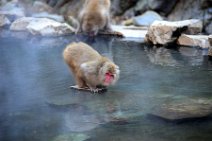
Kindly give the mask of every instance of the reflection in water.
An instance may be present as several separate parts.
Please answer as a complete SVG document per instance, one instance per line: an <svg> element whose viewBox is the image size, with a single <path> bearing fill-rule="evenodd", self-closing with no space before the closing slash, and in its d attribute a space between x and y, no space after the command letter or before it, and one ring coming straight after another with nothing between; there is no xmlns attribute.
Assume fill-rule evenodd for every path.
<svg viewBox="0 0 212 141"><path fill-rule="evenodd" d="M182 48L178 50L174 50L163 48L147 48L147 46L132 42L123 42L116 39L105 37L100 37L92 39L81 36L76 37L70 36L46 38L34 37L27 37L27 39L20 37L13 36L8 35L1 35L0 44L0 122L0 140L8 141L19 140L42 141L53 140L61 135L80 133L88 135L91 140L103 141L116 140L120 140L124 141L135 140L149 141L153 140L170 141L196 141L202 140L207 141L211 141L212 122L211 120L195 122L190 122L182 124L173 124L150 118L147 114L151 113L153 108L175 100L205 98L210 100L212 88L210 85L212 82L212 65L206 58L200 55L203 51L194 49ZM83 41L94 47L100 53L114 60L120 66L121 72L120 79L116 85L109 88L106 93L99 95L93 95L87 92L72 90L67 87L74 84L74 80L62 58L62 52L66 45L74 41Z"/></svg>

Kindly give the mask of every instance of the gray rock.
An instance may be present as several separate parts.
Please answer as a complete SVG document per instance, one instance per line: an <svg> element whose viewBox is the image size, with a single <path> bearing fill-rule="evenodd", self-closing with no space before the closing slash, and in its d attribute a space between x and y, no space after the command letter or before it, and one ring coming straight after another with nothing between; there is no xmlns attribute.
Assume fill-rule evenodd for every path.
<svg viewBox="0 0 212 141"><path fill-rule="evenodd" d="M157 20L158 21L162 21L163 19L160 15L153 11L148 11L143 14L139 16L134 17L133 20L134 25L139 26L148 26L152 24L153 22Z"/></svg>
<svg viewBox="0 0 212 141"><path fill-rule="evenodd" d="M47 4L41 1L36 1L33 3L33 7L32 8L35 13L46 12L50 13L53 12L53 8L51 7Z"/></svg>
<svg viewBox="0 0 212 141"><path fill-rule="evenodd" d="M63 35L71 33L75 32L74 31L74 29L70 26L64 23L60 23L50 19L45 18L41 18L23 17L25 18L21 18L13 22L11 26L10 27L11 30L18 31L27 31L34 35L51 36Z"/></svg>
<svg viewBox="0 0 212 141"><path fill-rule="evenodd" d="M90 138L88 135L80 133L70 133L68 134L63 134L56 137L51 141L85 141Z"/></svg>
<svg viewBox="0 0 212 141"><path fill-rule="evenodd" d="M14 20L25 16L25 13L23 8L18 5L18 1L17 0L13 0L13 1L6 3L4 6L0 7L0 15L4 15L8 17L7 18L11 21L15 21Z"/></svg>
<svg viewBox="0 0 212 141"><path fill-rule="evenodd" d="M154 108L152 113L150 114L167 120L175 121L180 120L199 118L206 117L212 114L212 105L211 100L205 99L183 99L185 100L178 101L174 101L167 103L165 103Z"/></svg>
<svg viewBox="0 0 212 141"><path fill-rule="evenodd" d="M177 42L179 45L190 46L196 46L202 48L209 48L210 46L208 38L210 38L206 35L190 35L182 34L179 38Z"/></svg>
<svg viewBox="0 0 212 141"><path fill-rule="evenodd" d="M202 21L196 19L192 19L190 20L178 21L174 22L164 21L156 21L150 26L146 35L146 41L150 42L156 45L156 44L160 44L162 45L175 41L183 32L192 34L194 33L198 33L202 31Z"/></svg>
<svg viewBox="0 0 212 141"><path fill-rule="evenodd" d="M141 12L142 13L147 10L148 10L149 6L148 8L148 0L139 0L136 5L134 9L135 9L136 12Z"/></svg>
<svg viewBox="0 0 212 141"><path fill-rule="evenodd" d="M0 27L10 24L10 22L6 16L2 15L0 15Z"/></svg>
<svg viewBox="0 0 212 141"><path fill-rule="evenodd" d="M172 10L176 4L178 0L171 0L173 1L167 0L148 0L148 4L149 8L156 11L160 13L163 13L165 15L169 14Z"/></svg>

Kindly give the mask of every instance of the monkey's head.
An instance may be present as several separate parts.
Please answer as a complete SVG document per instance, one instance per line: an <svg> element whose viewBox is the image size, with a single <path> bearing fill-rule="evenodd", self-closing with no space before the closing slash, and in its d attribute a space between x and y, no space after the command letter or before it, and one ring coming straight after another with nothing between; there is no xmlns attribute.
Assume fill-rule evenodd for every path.
<svg viewBox="0 0 212 141"><path fill-rule="evenodd" d="M90 36L94 36L97 35L97 34L99 30L102 25L102 19L97 15L87 15L89 16L85 16L82 24L82 31L86 33Z"/></svg>
<svg viewBox="0 0 212 141"><path fill-rule="evenodd" d="M114 85L116 83L119 78L120 71L118 66L113 63L114 62L106 61L102 66L99 71L99 77L101 78L99 78L102 84L101 85L105 86Z"/></svg>
<svg viewBox="0 0 212 141"><path fill-rule="evenodd" d="M82 30L88 34L89 36L93 36L97 35L99 29L98 26L95 25L91 23L86 22L88 23L84 22L86 23L82 25Z"/></svg>

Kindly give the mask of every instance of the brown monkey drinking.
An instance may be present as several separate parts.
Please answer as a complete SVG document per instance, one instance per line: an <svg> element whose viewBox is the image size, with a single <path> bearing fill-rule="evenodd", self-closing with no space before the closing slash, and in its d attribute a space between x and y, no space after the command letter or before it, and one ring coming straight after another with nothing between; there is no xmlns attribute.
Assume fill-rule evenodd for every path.
<svg viewBox="0 0 212 141"><path fill-rule="evenodd" d="M111 6L110 0L85 0L85 2L83 8L79 14L78 18L79 22L78 29L77 27L76 33L81 32L81 31L93 36L97 34L100 30L107 31L111 31L110 22L110 4Z"/></svg>
<svg viewBox="0 0 212 141"><path fill-rule="evenodd" d="M119 72L119 67L110 60L107 58L102 56L90 46L82 42L76 43L75 42L70 44L64 49L63 56L65 61L68 65L74 76L77 84L76 86L72 86L73 88L84 89L88 89L92 91L93 92L97 92L103 89L99 88L98 87L98 86L107 87L107 86L115 84L118 80L120 71Z"/></svg>

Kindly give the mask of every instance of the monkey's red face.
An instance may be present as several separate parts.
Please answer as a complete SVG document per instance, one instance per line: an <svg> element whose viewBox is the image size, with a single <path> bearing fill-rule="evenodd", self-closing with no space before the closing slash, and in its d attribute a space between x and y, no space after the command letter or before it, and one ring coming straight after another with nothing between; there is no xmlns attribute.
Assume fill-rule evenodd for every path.
<svg viewBox="0 0 212 141"><path fill-rule="evenodd" d="M112 73L108 72L105 74L105 77L104 84L107 86L113 83L114 77L114 75Z"/></svg>

